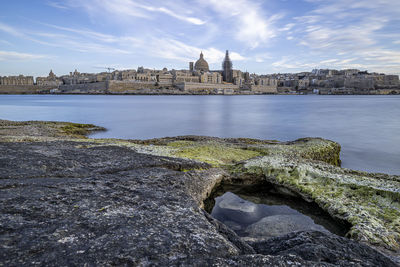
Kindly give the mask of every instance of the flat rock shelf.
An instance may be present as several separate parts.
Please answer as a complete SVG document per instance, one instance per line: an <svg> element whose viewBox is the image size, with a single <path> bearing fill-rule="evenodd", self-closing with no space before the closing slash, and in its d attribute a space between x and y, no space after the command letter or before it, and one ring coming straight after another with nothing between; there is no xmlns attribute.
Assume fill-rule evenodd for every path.
<svg viewBox="0 0 400 267"><path fill-rule="evenodd" d="M189 136L144 140L91 139L84 137L89 131L102 129L91 125L54 122L22 122L0 121L0 266L48 265L53 266L79 265L94 266L101 265L222 266L398 266L399 240L399 177L382 174L370 174L340 168L340 147L336 142L315 138L308 138L287 142L247 139L224 139L208 137ZM281 194L290 194L319 207L332 218L345 222L348 227L344 237L319 229L308 229L262 239L245 240L224 224L207 213L207 201L216 189L224 183L250 185L264 182L276 185ZM281 216L280 220L290 220Z"/></svg>

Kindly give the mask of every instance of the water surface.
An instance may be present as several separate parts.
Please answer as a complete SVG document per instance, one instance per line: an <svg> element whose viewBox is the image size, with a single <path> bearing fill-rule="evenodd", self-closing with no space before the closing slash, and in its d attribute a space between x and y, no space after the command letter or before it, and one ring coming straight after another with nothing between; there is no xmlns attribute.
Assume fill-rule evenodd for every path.
<svg viewBox="0 0 400 267"><path fill-rule="evenodd" d="M159 137L183 135L203 135L223 137L245 137L286 141L304 137L322 137L339 142L342 146L342 167L373 172L400 174L400 96L285 96L277 95L255 96L142 96L72 95L0 95L0 118L11 120L40 120L69 121L83 123L91 123L106 127L109 131L93 134L93 138L124 138L143 139Z"/></svg>
<svg viewBox="0 0 400 267"><path fill-rule="evenodd" d="M301 199L290 199L282 196L265 194L261 197L250 195L237 195L229 191L215 198L215 204L211 212L212 216L222 222L236 232L239 236L257 238L269 238L283 235L291 232L300 231L321 231L325 232L329 231L338 235L344 236L349 229L340 226L314 203L313 205Z"/></svg>

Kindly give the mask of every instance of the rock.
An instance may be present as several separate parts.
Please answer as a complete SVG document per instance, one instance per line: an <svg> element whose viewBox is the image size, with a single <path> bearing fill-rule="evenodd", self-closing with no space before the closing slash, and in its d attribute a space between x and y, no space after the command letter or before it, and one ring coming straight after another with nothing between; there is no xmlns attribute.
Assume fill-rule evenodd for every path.
<svg viewBox="0 0 400 267"><path fill-rule="evenodd" d="M23 139L0 138L0 266L24 266L39 265L62 266L73 265L86 266L123 265L146 266L152 265L172 266L331 266L330 260L321 253L311 257L293 253L277 238L275 242L247 244L230 229L213 218L201 209L203 203L214 187L229 175L226 169L212 168L209 164L193 160L155 155L160 150L138 150L147 146L129 141L68 138L58 138L56 134L44 135L61 125L56 124L42 131L43 135L29 136L29 131L35 132L35 125L27 123L24 127ZM364 259L358 265L371 266L377 263L393 266L388 258L364 245L345 239L341 239L329 251L339 259L344 251L356 259ZM301 251L304 246L312 250L321 246L319 239L297 238L300 233L291 233L291 250ZM354 265L354 260L348 257L337 261L343 266ZM247 153L237 156L243 148L235 147L233 155L237 160ZM231 139L229 145L235 145Z"/></svg>
<svg viewBox="0 0 400 267"><path fill-rule="evenodd" d="M217 200L216 204L219 208L223 209L227 209L247 213L255 213L257 208L257 205L249 201L244 200L230 192L228 192L223 195L219 201Z"/></svg>
<svg viewBox="0 0 400 267"><path fill-rule="evenodd" d="M250 242L250 245L254 248L257 253L267 255L295 255L308 262L317 262L329 264L336 266L397 266L395 263L375 250L367 246L348 239L331 234L329 232L309 231L298 232L290 233L284 236L275 237L265 241L257 242Z"/></svg>
<svg viewBox="0 0 400 267"><path fill-rule="evenodd" d="M323 227L314 223L312 219L304 215L275 215L262 218L261 220L247 227L245 231L248 236L252 237L263 238L267 238L279 236L287 234L292 232L299 231L311 230L322 231L328 231Z"/></svg>
<svg viewBox="0 0 400 267"><path fill-rule="evenodd" d="M350 170L333 166L320 161L312 161L299 158L276 156L265 156L247 160L236 167L235 179L242 177L247 180L251 174L258 177L257 180L262 180L288 188L308 201L316 203L334 218L350 223L352 226L347 235L356 240L367 243L389 253L394 252L398 256L400 252L400 230L399 226L400 210L398 203L400 196L400 177L394 175L376 174Z"/></svg>
<svg viewBox="0 0 400 267"><path fill-rule="evenodd" d="M216 202L211 214L215 218L225 223L229 221L233 222L242 229L242 227L255 222L264 216L263 215L259 208L258 210L258 205L248 201L244 200L232 193L227 192L222 196L217 198Z"/></svg>

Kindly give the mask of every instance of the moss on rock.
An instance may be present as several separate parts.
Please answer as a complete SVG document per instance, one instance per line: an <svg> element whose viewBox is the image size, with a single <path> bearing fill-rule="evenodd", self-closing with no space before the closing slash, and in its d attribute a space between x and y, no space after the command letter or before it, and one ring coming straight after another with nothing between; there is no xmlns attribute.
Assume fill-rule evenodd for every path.
<svg viewBox="0 0 400 267"><path fill-rule="evenodd" d="M184 147L172 153L174 155L181 158L187 158L196 160L208 163L214 166L217 166L234 163L248 159L259 156L261 154L255 151L247 150L238 148L226 146L219 144L214 144L210 143L212 144L207 144L195 146L190 146Z"/></svg>
<svg viewBox="0 0 400 267"><path fill-rule="evenodd" d="M363 173L364 175L320 162L311 162L301 158L292 159L276 156L251 159L241 164L240 168L236 168L236 176L253 174L259 176L261 172L265 179L270 182L284 186L301 195L305 198L315 202L322 208L338 219L345 220L352 224L351 229L348 234L350 238L395 251L400 251L400 207L399 200L400 177L379 174L379 179L373 174Z"/></svg>
<svg viewBox="0 0 400 267"><path fill-rule="evenodd" d="M79 138L85 138L87 134L89 134L92 130L96 128L96 126L92 124L88 124L70 123L65 123L65 125L60 127L61 133L64 134Z"/></svg>

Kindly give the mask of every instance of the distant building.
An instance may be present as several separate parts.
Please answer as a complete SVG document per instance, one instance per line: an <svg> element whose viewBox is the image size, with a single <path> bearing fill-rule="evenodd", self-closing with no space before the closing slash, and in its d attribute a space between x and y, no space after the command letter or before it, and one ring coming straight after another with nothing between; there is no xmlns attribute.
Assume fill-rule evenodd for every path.
<svg viewBox="0 0 400 267"><path fill-rule="evenodd" d="M56 76L51 69L50 72L48 76L46 77L37 77L36 80L36 84L40 86L55 86L55 87L60 85L63 84L63 81Z"/></svg>
<svg viewBox="0 0 400 267"><path fill-rule="evenodd" d="M0 85L32 85L34 84L34 80L32 76L26 76L20 75L18 76L8 76L0 77Z"/></svg>
<svg viewBox="0 0 400 267"><path fill-rule="evenodd" d="M194 66L194 70L199 71L208 72L209 70L209 66L207 62L204 58L203 54L201 51L200 57L196 62Z"/></svg>
<svg viewBox="0 0 400 267"><path fill-rule="evenodd" d="M229 57L229 53L227 49L226 52L225 58L222 64L223 76L223 81L230 83L234 82L233 81L232 70L232 62Z"/></svg>

